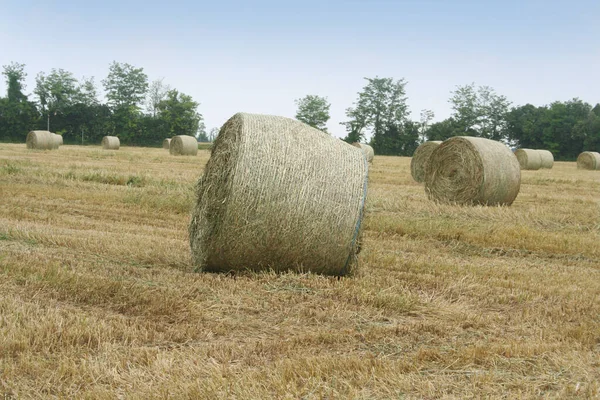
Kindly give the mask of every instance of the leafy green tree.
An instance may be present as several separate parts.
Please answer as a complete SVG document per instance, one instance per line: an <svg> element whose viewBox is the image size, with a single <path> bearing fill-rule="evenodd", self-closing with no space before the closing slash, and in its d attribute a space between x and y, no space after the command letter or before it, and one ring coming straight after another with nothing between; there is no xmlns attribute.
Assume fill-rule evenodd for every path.
<svg viewBox="0 0 600 400"><path fill-rule="evenodd" d="M148 87L148 79L142 68L136 68L126 63L121 63L113 62L109 67L109 74L102 82L106 91L106 96L109 106L114 109L132 110L139 111L140 105L145 98Z"/></svg>
<svg viewBox="0 0 600 400"><path fill-rule="evenodd" d="M434 112L432 110L422 109L420 115L419 140L420 143L427 141L426 133L428 129L431 122L435 116Z"/></svg>
<svg viewBox="0 0 600 400"><path fill-rule="evenodd" d="M330 118L329 110L331 105L327 100L327 98L314 95L308 95L303 98L295 100L295 104L297 105L296 119L324 132L327 132L326 124Z"/></svg>
<svg viewBox="0 0 600 400"><path fill-rule="evenodd" d="M456 126L456 122L451 118L449 118L440 122L433 123L427 130L425 135L429 141L442 141L454 136L455 136Z"/></svg>
<svg viewBox="0 0 600 400"><path fill-rule="evenodd" d="M46 76L43 72L39 73L36 78L36 87L34 91L38 98L39 105L42 112L46 117L47 123L47 129L50 129L50 119L54 116L65 113L66 109L76 103L78 94L78 82L71 72L66 71L62 69L52 69L50 73ZM55 126L53 130L57 130Z"/></svg>
<svg viewBox="0 0 600 400"><path fill-rule="evenodd" d="M193 100L190 96L186 95L175 90L170 90L167 94L165 99L158 103L157 107L158 111L158 118L164 122L165 136L184 135L196 136L203 118L201 114L197 111L199 104Z"/></svg>
<svg viewBox="0 0 600 400"><path fill-rule="evenodd" d="M506 116L509 110L510 102L503 96L496 93L493 88L486 86L481 86L477 88L473 84L463 86L459 86L456 90L452 92L452 96L449 101L452 105L455 130L456 135L478 136L496 140L505 139L507 134L506 127Z"/></svg>
<svg viewBox="0 0 600 400"><path fill-rule="evenodd" d="M163 100L164 100L167 94L171 89L169 85L163 83L163 78L154 81L150 84L147 95L146 104L146 109L148 113L154 117L156 117L158 110L158 104Z"/></svg>
<svg viewBox="0 0 600 400"><path fill-rule="evenodd" d="M39 116L35 104L29 101L23 91L26 88L24 83L26 76L24 69L26 65L17 63L12 63L3 67L3 74L5 78L7 86L7 97L0 99L0 140L7 140L24 141L28 132L35 128Z"/></svg>
<svg viewBox="0 0 600 400"><path fill-rule="evenodd" d="M376 78L366 78L367 84L358 95L358 99L351 108L347 109L346 114L349 120L341 124L346 125L347 136L344 140L350 142L362 140L367 133L371 133L373 147L378 154L385 154L391 150L385 148L392 145L386 136L392 135L396 128L399 134L405 134L404 124L407 120L407 109L405 91L406 82L402 79L396 81L392 78Z"/></svg>

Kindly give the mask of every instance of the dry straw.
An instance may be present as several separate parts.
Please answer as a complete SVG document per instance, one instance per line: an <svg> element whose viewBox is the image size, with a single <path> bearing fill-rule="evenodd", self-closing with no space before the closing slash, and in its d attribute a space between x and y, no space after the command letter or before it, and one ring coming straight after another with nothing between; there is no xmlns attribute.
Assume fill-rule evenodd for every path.
<svg viewBox="0 0 600 400"><path fill-rule="evenodd" d="M120 147L120 141L118 137L114 136L104 136L101 143L104 150L118 150Z"/></svg>
<svg viewBox="0 0 600 400"><path fill-rule="evenodd" d="M197 186L198 201L192 215L189 231L193 262L200 269L208 271L263 270L313 272L332 275L344 275L351 272L355 264L367 187L368 166L364 153L331 136L298 121L281 117L238 113L226 122L213 145L211 157Z"/></svg>
<svg viewBox="0 0 600 400"><path fill-rule="evenodd" d="M170 138L167 138L163 140L163 144L162 145L163 149L168 149L170 148L170 144L171 140Z"/></svg>
<svg viewBox="0 0 600 400"><path fill-rule="evenodd" d="M553 167L554 159L553 155L550 151L546 150L538 150L536 151L540 154L541 160L541 168L547 169L551 169Z"/></svg>
<svg viewBox="0 0 600 400"><path fill-rule="evenodd" d="M62 136L57 134L53 134L53 148L58 150L59 146L63 145L63 138Z"/></svg>
<svg viewBox="0 0 600 400"><path fill-rule="evenodd" d="M373 162L374 154L374 149L369 145L357 142L355 142L351 144L357 148L361 148L365 154L368 162L371 163Z"/></svg>
<svg viewBox="0 0 600 400"><path fill-rule="evenodd" d="M580 154L577 159L577 169L594 170L600 170L600 153L596 152L591 152L587 151Z"/></svg>
<svg viewBox="0 0 600 400"><path fill-rule="evenodd" d="M522 170L539 170L542 165L542 157L539 151L531 149L520 148L516 150L514 154L515 154Z"/></svg>
<svg viewBox="0 0 600 400"><path fill-rule="evenodd" d="M412 157L410 166L411 168L411 174L413 178L416 182L423 182L425 179L425 174L426 166L428 162L432 152L443 142L440 141L427 141L418 146L414 153Z"/></svg>
<svg viewBox="0 0 600 400"><path fill-rule="evenodd" d="M197 155L198 151L198 143L196 138L192 136L183 135L179 135L173 137L170 142L169 150L171 155L189 155L193 156Z"/></svg>
<svg viewBox="0 0 600 400"><path fill-rule="evenodd" d="M58 148L56 140L54 137L55 134L48 131L30 131L26 138L26 145L28 149L47 150L57 149Z"/></svg>
<svg viewBox="0 0 600 400"><path fill-rule="evenodd" d="M508 147L501 143L488 139L472 137L454 137L445 141L436 148L431 155L426 172L426 191L430 199L446 203L494 205L510 205L517 196L520 188L520 168L518 160Z"/></svg>

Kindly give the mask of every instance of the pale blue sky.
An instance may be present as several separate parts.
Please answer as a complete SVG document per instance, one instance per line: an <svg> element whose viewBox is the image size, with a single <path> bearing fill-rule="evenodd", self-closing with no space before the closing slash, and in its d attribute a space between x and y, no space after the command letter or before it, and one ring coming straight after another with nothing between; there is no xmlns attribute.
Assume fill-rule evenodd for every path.
<svg viewBox="0 0 600 400"><path fill-rule="evenodd" d="M9 1L0 4L0 66L16 60L27 65L27 93L33 92L35 74L55 68L70 70L77 77L94 76L99 88L112 60L143 67L150 80L165 77L163 81L198 100L208 129L219 126L235 113L241 111L294 117L294 99L310 94L326 95L332 104L329 128L336 136L344 136L345 109L351 105L364 84L363 77L406 78L408 102L413 118L418 120L421 108L433 109L438 121L450 116L449 95L455 86L470 83L492 86L516 105L530 102L537 105L577 97L594 104L600 101L600 5L599 1L350 1L316 1L292 2L259 0L252 2L230 1L211 2L173 1L106 1L90 5L80 1ZM0 82L0 92L5 93L5 84Z"/></svg>

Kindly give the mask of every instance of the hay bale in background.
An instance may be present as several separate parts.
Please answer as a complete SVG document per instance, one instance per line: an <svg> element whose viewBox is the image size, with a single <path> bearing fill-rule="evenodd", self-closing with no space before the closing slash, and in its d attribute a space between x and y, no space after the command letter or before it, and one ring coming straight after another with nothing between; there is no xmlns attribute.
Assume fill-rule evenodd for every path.
<svg viewBox="0 0 600 400"><path fill-rule="evenodd" d="M518 160L508 147L499 142L487 139L474 137L454 137L445 141L436 148L431 155L426 172L426 191L430 199L446 203L494 205L510 205L518 195L520 187L520 168Z"/></svg>
<svg viewBox="0 0 600 400"><path fill-rule="evenodd" d="M114 136L104 136L101 143L104 150L118 150L120 147L120 141L118 137Z"/></svg>
<svg viewBox="0 0 600 400"><path fill-rule="evenodd" d="M522 170L539 170L542 165L542 158L541 154L537 150L520 148L516 150L513 154L516 156Z"/></svg>
<svg viewBox="0 0 600 400"><path fill-rule="evenodd" d="M48 131L30 131L26 138L26 145L28 149L49 150L55 149L55 143L54 134Z"/></svg>
<svg viewBox="0 0 600 400"><path fill-rule="evenodd" d="M580 154L577 159L577 169L594 170L600 170L600 153L596 152L591 152L587 151Z"/></svg>
<svg viewBox="0 0 600 400"><path fill-rule="evenodd" d="M535 150L540 154L541 160L541 168L547 169L551 169L553 167L554 159L553 155L550 151L546 150Z"/></svg>
<svg viewBox="0 0 600 400"><path fill-rule="evenodd" d="M53 134L53 149L58 149L59 147L59 146L63 145L63 140L62 136L57 134Z"/></svg>
<svg viewBox="0 0 600 400"><path fill-rule="evenodd" d="M425 178L425 170L431 154L442 142L440 141L427 141L418 146L414 153L412 157L410 166L411 170L411 174L413 178L416 182L423 182Z"/></svg>
<svg viewBox="0 0 600 400"><path fill-rule="evenodd" d="M189 228L190 241L194 265L206 271L257 270L272 269L276 271L293 270L343 276L351 271L355 263L364 205L366 198L368 166L365 155L333 137L296 120L281 117L238 113L226 122L213 145L212 154L197 187L198 198Z"/></svg>
<svg viewBox="0 0 600 400"><path fill-rule="evenodd" d="M169 150L171 155L190 155L195 156L198 152L198 143L196 138L192 136L183 135L179 135L173 137L170 142Z"/></svg>
<svg viewBox="0 0 600 400"><path fill-rule="evenodd" d="M168 149L170 148L170 144L171 140L170 138L167 138L163 140L162 148L164 149Z"/></svg>
<svg viewBox="0 0 600 400"><path fill-rule="evenodd" d="M352 143L352 145L358 148L361 148L365 154L366 157L368 162L371 163L373 162L374 154L374 149L369 145L357 142Z"/></svg>

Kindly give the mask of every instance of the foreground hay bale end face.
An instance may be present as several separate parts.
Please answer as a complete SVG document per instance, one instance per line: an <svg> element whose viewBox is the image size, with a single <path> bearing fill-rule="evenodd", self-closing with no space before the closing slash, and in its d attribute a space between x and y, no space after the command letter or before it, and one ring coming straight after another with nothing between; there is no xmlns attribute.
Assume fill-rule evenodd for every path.
<svg viewBox="0 0 600 400"><path fill-rule="evenodd" d="M439 141L428 141L421 144L415 151L411 160L410 169L411 167L411 174L413 178L416 182L423 182L425 178L425 173L426 167L432 152L443 142Z"/></svg>
<svg viewBox="0 0 600 400"><path fill-rule="evenodd" d="M48 131L30 131L26 138L26 145L28 149L47 150L58 149L57 140L54 138L55 134Z"/></svg>
<svg viewBox="0 0 600 400"><path fill-rule="evenodd" d="M546 150L535 150L540 154L541 160L541 168L547 169L551 169L553 167L554 159L553 155L550 151Z"/></svg>
<svg viewBox="0 0 600 400"><path fill-rule="evenodd" d="M173 137L170 142L169 150L171 155L188 155L193 156L197 155L198 151L198 143L196 138L192 136L183 135L179 135Z"/></svg>
<svg viewBox="0 0 600 400"><path fill-rule="evenodd" d="M114 136L104 136L101 143L104 150L119 150L120 146L120 141L118 137Z"/></svg>
<svg viewBox="0 0 600 400"><path fill-rule="evenodd" d="M522 170L539 170L542 165L542 157L539 151L530 149L521 148L516 150L514 154L516 156Z"/></svg>
<svg viewBox="0 0 600 400"><path fill-rule="evenodd" d="M600 153L596 152L582 152L577 159L577 169L594 170L600 170Z"/></svg>
<svg viewBox="0 0 600 400"><path fill-rule="evenodd" d="M361 148L365 154L366 157L368 162L371 163L373 162L374 154L374 149L369 145L357 142L352 143L352 145L358 148Z"/></svg>
<svg viewBox="0 0 600 400"><path fill-rule="evenodd" d="M189 228L193 264L204 271L262 270L311 272L332 275L344 275L351 272L355 264L364 205L366 199L368 166L364 154L344 142L298 121L281 117L240 113L235 115L225 123L213 145L212 154L197 187L197 201Z"/></svg>
<svg viewBox="0 0 600 400"><path fill-rule="evenodd" d="M501 143L488 139L472 137L454 137L443 142L432 153L426 171L425 181L427 194L430 199L445 203L493 205L510 205L517 196L520 189L520 166L518 160L508 147Z"/></svg>
<svg viewBox="0 0 600 400"><path fill-rule="evenodd" d="M170 149L170 145L171 139L169 138L163 140L162 148L167 150Z"/></svg>

